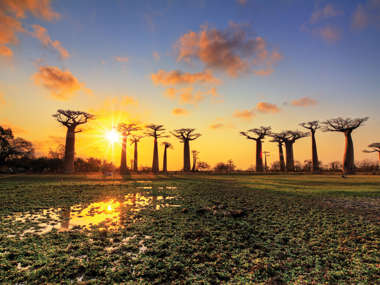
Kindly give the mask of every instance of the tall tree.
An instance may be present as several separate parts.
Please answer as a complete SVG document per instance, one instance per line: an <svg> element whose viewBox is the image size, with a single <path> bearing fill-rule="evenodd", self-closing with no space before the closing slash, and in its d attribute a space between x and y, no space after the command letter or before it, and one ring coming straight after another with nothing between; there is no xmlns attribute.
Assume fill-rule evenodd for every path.
<svg viewBox="0 0 380 285"><path fill-rule="evenodd" d="M193 161L192 172L195 172L196 170L197 163L199 152L195 150L193 150L192 153Z"/></svg>
<svg viewBox="0 0 380 285"><path fill-rule="evenodd" d="M338 117L338 118L331 119L322 123L324 124L323 131L342 132L345 136L345 150L343 160L343 173L346 174L355 173L354 154L354 148L352 138L352 132L359 127L366 121L368 120L368 117L358 118L349 118L343 119L345 118Z"/></svg>
<svg viewBox="0 0 380 285"><path fill-rule="evenodd" d="M118 126L118 131L121 133L122 137L121 161L120 166L120 174L125 174L129 172L127 164L127 142L128 138L132 133L132 132L136 131L140 129L135 123L119 123Z"/></svg>
<svg viewBox="0 0 380 285"><path fill-rule="evenodd" d="M52 115L56 120L67 128L65 148L64 163L64 173L74 173L74 166L75 144L75 134L81 132L81 130L76 130L77 127L88 122L88 120L93 119L95 116L86 112L80 111L65 110L59 109L56 114Z"/></svg>
<svg viewBox="0 0 380 285"><path fill-rule="evenodd" d="M275 142L278 144L279 152L279 161L280 171L284 172L286 170L285 166L285 162L283 150L283 146L286 135L285 133L272 133L271 135L272 139L271 142Z"/></svg>
<svg viewBox="0 0 380 285"><path fill-rule="evenodd" d="M152 170L155 174L159 172L159 166L158 147L158 138L167 137L169 136L165 134L165 128L161 125L150 124L145 127L149 130L146 133L147 136L150 136L154 138L153 160L152 165Z"/></svg>
<svg viewBox="0 0 380 285"><path fill-rule="evenodd" d="M186 171L190 171L190 141L192 141L200 137L202 135L199 133L194 133L195 129L193 128L184 128L180 129L177 129L170 133L181 141L180 142L184 144L184 162L183 171L188 172Z"/></svg>
<svg viewBox="0 0 380 285"><path fill-rule="evenodd" d="M265 137L266 136L271 134L271 127L266 127L260 126L262 127L258 128L251 129L245 132L240 132L240 134L244 136L248 139L253 140L256 142L256 172L261 172L263 171L263 167L262 146L262 141ZM252 135L249 134L251 133Z"/></svg>
<svg viewBox="0 0 380 285"><path fill-rule="evenodd" d="M169 148L173 148L171 143L167 142L162 142L163 146L164 144L164 148L163 165L163 172L167 173L167 149Z"/></svg>
<svg viewBox="0 0 380 285"><path fill-rule="evenodd" d="M294 153L293 146L296 141L301 138L308 136L308 133L299 131L289 131L289 130L282 133L283 135L285 145L286 153L286 170L289 171L293 171L295 170L294 159Z"/></svg>
<svg viewBox="0 0 380 285"><path fill-rule="evenodd" d="M134 146L134 154L133 167L133 171L137 172L138 170L138 144L143 137L144 136L133 135L131 139L131 144L135 145Z"/></svg>
<svg viewBox="0 0 380 285"><path fill-rule="evenodd" d="M319 121L310 121L308 122L304 122L299 125L302 126L302 127L309 130L311 134L312 144L312 171L315 172L319 172L320 170L318 157L316 141L315 136L316 131L321 127L319 123Z"/></svg>
<svg viewBox="0 0 380 285"><path fill-rule="evenodd" d="M378 152L379 158L379 163L380 161L380 143L378 142L374 143L373 143L369 145L368 146L369 149L364 150L363 152L369 153Z"/></svg>

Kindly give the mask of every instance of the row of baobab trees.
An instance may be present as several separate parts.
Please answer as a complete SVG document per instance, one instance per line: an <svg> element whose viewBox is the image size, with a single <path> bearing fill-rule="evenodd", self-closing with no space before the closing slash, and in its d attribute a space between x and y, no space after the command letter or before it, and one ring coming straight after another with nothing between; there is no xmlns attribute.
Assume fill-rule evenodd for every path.
<svg viewBox="0 0 380 285"><path fill-rule="evenodd" d="M361 126L368 120L368 116L362 118L338 118L327 120L323 122L313 121L301 123L300 126L308 130L307 132L296 130L295 131L289 130L276 133L271 131L271 127L262 127L240 132L245 138L256 141L256 172L264 172L262 152L263 138L270 137L272 142L277 143L279 152L279 159L281 171L293 172L295 168L293 147L295 142L300 139L311 135L312 163L312 168L313 172L320 172L317 148L316 137L317 130L336 132L342 132L345 136L345 149L343 161L343 172L347 174L355 172L354 155L354 147L352 137L352 132ZM78 126L86 123L91 119L95 119L94 115L81 111L63 110L59 109L53 116L59 122L67 128L64 161L64 172L69 173L74 172L75 134L82 131L77 129ZM127 143L128 137L134 146L133 172L138 170L138 143L144 137L136 133L141 131L141 127L133 123L119 123L118 130L122 137L120 172L123 174L130 172L127 166ZM183 165L183 171L187 172L190 171L190 142L200 137L202 134L196 133L194 128L177 129L170 133L184 144ZM152 172L156 173L159 172L158 141L160 139L169 137L163 125L150 124L146 126L144 135L154 138L153 153ZM167 172L167 150L173 146L168 142L164 141L163 172ZM380 143L372 143L365 152L378 152L380 161ZM285 146L286 159L284 158L283 145ZM196 151L193 156L196 157Z"/></svg>

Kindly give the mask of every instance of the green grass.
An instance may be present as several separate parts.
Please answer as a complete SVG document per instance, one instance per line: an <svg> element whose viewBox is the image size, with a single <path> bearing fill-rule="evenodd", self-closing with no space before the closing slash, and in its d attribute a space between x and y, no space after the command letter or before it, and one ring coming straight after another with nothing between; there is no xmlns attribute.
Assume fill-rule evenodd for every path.
<svg viewBox="0 0 380 285"><path fill-rule="evenodd" d="M377 284L380 279L380 259L379 255L380 229L380 176L352 176L348 177L303 175L299 176L231 176L190 175L182 176L133 177L129 179L112 181L99 179L90 179L83 176L0 176L0 283L55 283L59 282L108 283L221 283L304 284ZM13 219L18 212L40 213L42 209L71 207L80 204L85 207L94 202L113 200L118 201L129 193L139 193L149 198L168 195L175 197L164 202L169 206L156 209L152 203L138 212L120 211L120 229L107 231L107 224L103 223L90 229L76 227L69 231L60 232L55 229L45 234L21 233L30 228L38 228L38 221L31 218L25 222ZM157 188L164 185L177 186L177 189L168 190ZM136 188L137 186L153 184L153 190ZM153 181L142 184L135 182L144 178ZM46 214L41 220L48 222L53 218Z"/></svg>

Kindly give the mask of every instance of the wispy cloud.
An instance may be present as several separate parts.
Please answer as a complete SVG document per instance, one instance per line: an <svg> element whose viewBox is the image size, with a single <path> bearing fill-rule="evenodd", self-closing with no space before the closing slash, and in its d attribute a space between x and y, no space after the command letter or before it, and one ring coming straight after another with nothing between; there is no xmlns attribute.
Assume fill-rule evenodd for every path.
<svg viewBox="0 0 380 285"><path fill-rule="evenodd" d="M236 77L240 75L251 71L253 67L257 65L272 66L281 58L277 56L272 57L270 51L268 51L266 41L261 37L251 37L247 31L247 25L241 25L231 22L228 28L224 30L220 30L203 26L199 32L190 31L182 36L177 42L175 46L178 51L177 61L181 61L190 62L194 60L198 60L204 64L206 68L224 71L231 76ZM277 55L280 52L276 51Z"/></svg>
<svg viewBox="0 0 380 285"><path fill-rule="evenodd" d="M0 55L4 56L8 56L12 55L9 45L17 44L18 40L17 33L23 32L27 31L23 28L22 19L26 18L28 13L32 14L35 17L43 20L50 21L57 19L61 16L52 9L51 5L50 0L20 0L16 1L12 0L0 0L0 46L3 52Z"/></svg>
<svg viewBox="0 0 380 285"><path fill-rule="evenodd" d="M342 15L344 14L342 10L339 10L334 7L331 3L329 3L324 6L324 7L314 10L311 16L310 21L311 24L314 24L321 20L330 18Z"/></svg>
<svg viewBox="0 0 380 285"><path fill-rule="evenodd" d="M115 59L117 62L123 63L127 63L129 60L129 58L127 57L116 56Z"/></svg>
<svg viewBox="0 0 380 285"><path fill-rule="evenodd" d="M252 110L236 110L233 115L233 117L241 119L248 121L251 121L254 116L255 116L255 112Z"/></svg>
<svg viewBox="0 0 380 285"><path fill-rule="evenodd" d="M64 71L54 66L40 66L38 71L33 76L34 81L36 85L40 85L44 87L50 91L50 95L54 98L60 100L67 100L76 94L77 91L82 90L86 92L91 94L91 90L85 88L85 84L81 82L68 70Z"/></svg>
<svg viewBox="0 0 380 285"><path fill-rule="evenodd" d="M183 72L179 70L167 71L163 70L159 70L156 74L151 74L152 81L157 85L165 85L163 86L182 84L205 83L211 83L216 84L220 82L218 79L213 76L212 72L208 70L196 73Z"/></svg>
<svg viewBox="0 0 380 285"><path fill-rule="evenodd" d="M326 26L324 27L319 29L315 29L314 32L315 33L319 35L323 39L327 42L330 43L334 43L338 41L341 37L341 35L340 31L336 27L330 26Z"/></svg>
<svg viewBox="0 0 380 285"><path fill-rule="evenodd" d="M359 29L363 29L371 25L376 26L374 27L380 28L380 0L368 0L366 3L362 4L358 4L357 8L356 8L352 17L352 26L355 28Z"/></svg>
<svg viewBox="0 0 380 285"><path fill-rule="evenodd" d="M160 60L160 56L158 52L156 51L153 52L153 57L155 61L159 61Z"/></svg>
<svg viewBox="0 0 380 285"><path fill-rule="evenodd" d="M188 115L189 112L185 109L183 108L176 108L172 110L172 114L175 115Z"/></svg>
<svg viewBox="0 0 380 285"><path fill-rule="evenodd" d="M262 113L278 113L280 110L278 106L277 105L266 102L259 102L256 106L256 110Z"/></svg>
<svg viewBox="0 0 380 285"><path fill-rule="evenodd" d="M317 104L317 102L316 100L309 97L302 97L302 98L295 100L294 100L290 103L294 106L301 107L313 106Z"/></svg>
<svg viewBox="0 0 380 285"><path fill-rule="evenodd" d="M53 41L48 34L47 29L39 25L32 25L33 31L31 34L34 37L40 40L44 47L49 47L55 49L60 55L62 59L66 59L70 56L69 52L61 45L60 41L57 40Z"/></svg>

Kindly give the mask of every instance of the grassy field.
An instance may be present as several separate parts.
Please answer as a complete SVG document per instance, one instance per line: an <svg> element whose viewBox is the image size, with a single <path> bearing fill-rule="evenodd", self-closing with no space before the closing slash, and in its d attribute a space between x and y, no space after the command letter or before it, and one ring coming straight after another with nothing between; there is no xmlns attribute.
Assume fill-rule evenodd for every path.
<svg viewBox="0 0 380 285"><path fill-rule="evenodd" d="M301 284L376 284L380 279L380 176L351 176L345 179L338 176L212 176L199 175L179 176L134 176L123 179L104 179L100 177L72 176L0 176L0 283L44 283L48 282L101 283L222 283Z"/></svg>

